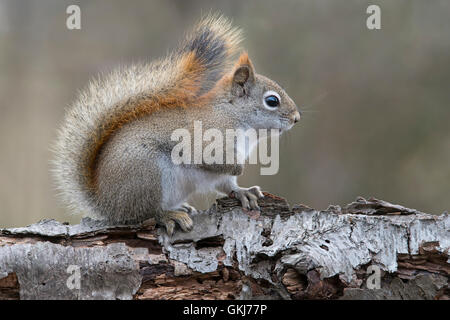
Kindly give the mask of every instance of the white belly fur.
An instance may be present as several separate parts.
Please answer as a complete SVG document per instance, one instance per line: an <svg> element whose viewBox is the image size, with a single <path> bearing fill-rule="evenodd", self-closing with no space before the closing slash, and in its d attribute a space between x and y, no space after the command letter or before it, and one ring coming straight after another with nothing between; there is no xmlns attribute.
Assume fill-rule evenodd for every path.
<svg viewBox="0 0 450 320"><path fill-rule="evenodd" d="M216 187L231 177L229 176L194 168L187 168L176 166L171 173L173 184L163 186L163 194L161 207L165 210L171 210L179 208L182 203L186 202L187 198L193 194L206 194L216 190Z"/></svg>

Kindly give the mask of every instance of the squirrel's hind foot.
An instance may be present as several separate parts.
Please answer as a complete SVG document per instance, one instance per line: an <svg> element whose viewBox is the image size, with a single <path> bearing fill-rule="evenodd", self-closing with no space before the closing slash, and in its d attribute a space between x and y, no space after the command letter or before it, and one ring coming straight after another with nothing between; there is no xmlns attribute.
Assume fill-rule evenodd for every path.
<svg viewBox="0 0 450 320"><path fill-rule="evenodd" d="M165 211L159 220L160 224L164 225L169 236L173 235L176 223L178 224L184 232L188 232L192 230L193 226L193 222L191 218L187 212L179 211Z"/></svg>

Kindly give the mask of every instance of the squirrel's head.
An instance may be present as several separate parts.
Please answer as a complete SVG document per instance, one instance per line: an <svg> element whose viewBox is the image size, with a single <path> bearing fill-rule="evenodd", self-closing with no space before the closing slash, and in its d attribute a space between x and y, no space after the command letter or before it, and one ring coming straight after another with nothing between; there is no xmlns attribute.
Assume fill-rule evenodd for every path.
<svg viewBox="0 0 450 320"><path fill-rule="evenodd" d="M255 70L247 54L243 53L232 71L227 77L224 86L222 86L223 94L227 99L227 110L237 113L244 124L256 129L277 129L281 132L291 129L294 124L300 120L300 113L295 103L281 87L275 82L262 75L256 74Z"/></svg>

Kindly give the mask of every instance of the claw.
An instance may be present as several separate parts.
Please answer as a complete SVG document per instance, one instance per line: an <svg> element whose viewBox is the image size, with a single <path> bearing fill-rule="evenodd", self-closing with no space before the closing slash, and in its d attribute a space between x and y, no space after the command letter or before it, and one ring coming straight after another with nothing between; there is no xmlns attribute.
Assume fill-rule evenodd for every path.
<svg viewBox="0 0 450 320"><path fill-rule="evenodd" d="M247 189L245 188L241 188L233 192L236 198L240 200L243 208L250 210L250 209L255 210L260 210L260 206L259 208L257 201L259 197L260 198L264 197L259 187L255 186Z"/></svg>
<svg viewBox="0 0 450 320"><path fill-rule="evenodd" d="M197 211L194 206L189 205L186 201L185 204L184 202L178 210L177 208L177 211L181 211L191 214L196 212Z"/></svg>
<svg viewBox="0 0 450 320"><path fill-rule="evenodd" d="M171 236L173 235L175 226L175 223L179 225L184 232L187 232L192 230L193 226L193 222L191 218L188 214L188 213L180 211L168 211L164 213L163 222L166 228L168 235Z"/></svg>
<svg viewBox="0 0 450 320"><path fill-rule="evenodd" d="M172 236L174 232L175 222L172 220L167 220L165 223L166 230L168 235L171 236Z"/></svg>

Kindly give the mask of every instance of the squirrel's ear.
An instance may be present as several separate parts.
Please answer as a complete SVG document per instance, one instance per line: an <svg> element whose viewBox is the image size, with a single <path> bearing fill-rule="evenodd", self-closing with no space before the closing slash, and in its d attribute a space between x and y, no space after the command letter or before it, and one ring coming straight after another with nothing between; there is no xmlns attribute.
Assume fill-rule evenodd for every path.
<svg viewBox="0 0 450 320"><path fill-rule="evenodd" d="M254 68L249 58L247 52L241 54L233 72L232 88L232 92L238 96L244 96L249 87L253 85L255 81L255 73Z"/></svg>

